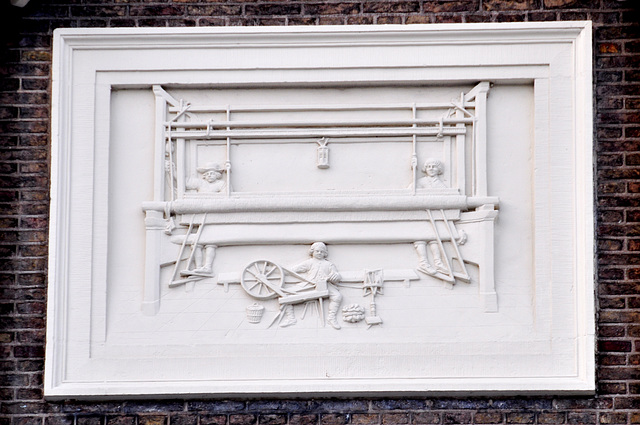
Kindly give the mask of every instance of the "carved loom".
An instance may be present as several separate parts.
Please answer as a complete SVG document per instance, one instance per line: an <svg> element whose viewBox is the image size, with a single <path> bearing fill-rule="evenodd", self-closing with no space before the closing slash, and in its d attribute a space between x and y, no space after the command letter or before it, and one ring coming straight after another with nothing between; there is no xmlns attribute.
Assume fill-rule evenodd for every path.
<svg viewBox="0 0 640 425"><path fill-rule="evenodd" d="M439 279L450 289L457 281L470 282L465 263L479 264L479 294L485 312L497 311L497 297L494 286L493 265L494 220L497 216L498 198L488 196L486 169L486 104L490 83L483 81L451 102L396 104L243 105L199 106L176 99L160 86L153 86L156 102L156 134L154 200L144 203L147 244L143 312L154 315L159 309L162 284L174 287L215 277L222 283L240 283L240 277L229 278L229 270L214 274L211 266L217 247L246 245L303 244L321 241L330 244L408 243L414 245L418 256L416 269L428 277ZM411 143L411 154L406 159L407 167L397 172L409 174L409 186L392 189L343 190L251 191L232 189L240 182L234 174L239 145L251 147L268 144L305 143L315 147L316 168L331 172L331 146L342 143L361 143L364 149L381 141L395 140ZM417 143L426 138L442 144L439 174L419 178L420 164L427 158L419 158ZM483 248L467 253L462 250L467 234L457 228L462 225L471 230L469 237L481 240ZM384 115L384 111L393 111L392 117L379 119L353 118L368 110ZM163 244L179 245L177 259L164 259ZM203 149L209 147L225 154L213 158L203 157ZM160 280L162 267L172 267L171 277L167 283ZM274 119L235 119L257 112ZM244 230L249 222L253 225L251 233ZM401 111L406 111L404 118L396 118Z"/></svg>

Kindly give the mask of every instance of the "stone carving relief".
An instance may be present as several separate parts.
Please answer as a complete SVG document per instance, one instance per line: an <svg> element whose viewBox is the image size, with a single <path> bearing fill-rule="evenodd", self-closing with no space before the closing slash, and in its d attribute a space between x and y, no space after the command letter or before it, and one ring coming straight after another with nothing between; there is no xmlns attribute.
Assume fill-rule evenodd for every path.
<svg viewBox="0 0 640 425"><path fill-rule="evenodd" d="M486 99L491 84L483 82L448 103L371 105L239 106L194 105L173 96L161 86L153 86L158 117L164 117L157 125L157 137L165 147L158 164L154 199L144 203L147 239L144 313L152 315L158 312L162 291L193 290L194 285L214 283L238 291L247 301L246 311L236 312L253 325L276 329L294 326L308 314L316 313L319 325L339 330L345 326L383 325L377 301L384 296L384 287L392 281L405 286L407 297L411 297L411 286L436 281L451 290L457 284L478 285L479 303L486 312L498 311L493 278L493 238L498 199L487 194L486 169ZM351 175L339 176L351 159L341 149L351 143L359 149L374 149L392 142L410 148L405 167L393 171L409 182L393 188L349 182ZM307 163L318 173L300 188L287 190L299 176L289 175L280 186L268 186L268 176L247 172L252 159L262 154L277 155L272 146L295 150L295 162ZM334 253L334 247L376 246L382 244L403 244L416 252L410 268L383 267L376 261L354 267ZM247 258L244 268L215 262L217 250L247 246L264 247L265 257ZM297 262L292 258L269 258L269 246L299 246L298 252L308 251L308 258ZM392 114L388 120L362 118L361 111ZM367 299L364 307L357 303L358 297ZM307 173L303 165L296 166L300 173ZM329 143L332 147L332 166L329 160ZM305 147L315 145L315 153ZM398 110L407 115L399 119ZM470 264L478 271L469 272Z"/></svg>
<svg viewBox="0 0 640 425"><path fill-rule="evenodd" d="M58 29L53 36L55 78L52 87L51 197L46 362L43 386L47 399L203 398L394 396L545 394L588 394L594 390L593 211L591 72L592 29L588 21L521 24L244 28L152 29Z"/></svg>

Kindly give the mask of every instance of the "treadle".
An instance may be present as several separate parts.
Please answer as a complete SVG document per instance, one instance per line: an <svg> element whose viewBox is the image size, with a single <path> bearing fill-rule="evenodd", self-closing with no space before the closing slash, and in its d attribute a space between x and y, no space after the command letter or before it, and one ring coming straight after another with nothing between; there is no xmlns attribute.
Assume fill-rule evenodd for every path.
<svg viewBox="0 0 640 425"><path fill-rule="evenodd" d="M213 273L207 273L199 272L192 270L184 270L180 272L180 276L196 276L206 278L214 277Z"/></svg>
<svg viewBox="0 0 640 425"><path fill-rule="evenodd" d="M291 304L296 304L304 302L321 298L329 297L329 290L323 291L310 291L303 294L292 295L281 297L278 302L282 305Z"/></svg>

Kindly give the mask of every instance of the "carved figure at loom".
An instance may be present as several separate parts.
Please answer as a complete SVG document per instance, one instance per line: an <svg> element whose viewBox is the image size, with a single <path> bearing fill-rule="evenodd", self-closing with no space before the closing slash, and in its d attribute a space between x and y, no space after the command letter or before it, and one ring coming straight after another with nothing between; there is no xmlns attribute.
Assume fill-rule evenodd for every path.
<svg viewBox="0 0 640 425"><path fill-rule="evenodd" d="M195 251L196 268L192 270L184 270L180 272L181 276L194 276L211 277L213 274L213 264L215 257L217 246L210 244L203 244L195 243L193 248Z"/></svg>
<svg viewBox="0 0 640 425"><path fill-rule="evenodd" d="M318 290L328 290L330 302L328 309L327 323L335 329L340 329L341 327L337 320L337 314L342 300L342 296L336 287L332 285L340 282L341 277L334 264L327 260L328 252L326 245L322 242L316 242L309 248L310 259L306 260L299 264L291 267L291 271L303 274L307 280L313 282ZM293 306L290 304L284 306L283 311L286 319L279 325L283 327L292 325L296 323Z"/></svg>
<svg viewBox="0 0 640 425"><path fill-rule="evenodd" d="M439 272L445 274L449 271L444 264L442 260L442 254L437 241L431 241L428 243L424 241L416 241L414 245L419 258L418 270L429 275L434 276ZM427 252L427 245L428 247L433 259L433 265L430 264Z"/></svg>
<svg viewBox="0 0 640 425"><path fill-rule="evenodd" d="M217 163L209 162L203 167L198 167L197 171L202 174L200 179L193 177L188 179L186 183L186 189L195 190L199 193L218 193L226 190L226 183L223 178L223 174L225 171L223 167Z"/></svg>
<svg viewBox="0 0 640 425"><path fill-rule="evenodd" d="M435 239L426 241L416 241L414 244L419 261L417 270L430 276L435 277L444 281L450 290L453 284L457 279L466 283L470 283L470 277L467 271L464 259L460 250L460 245L464 245L468 237L464 231L457 231L454 224L450 222L444 209L438 210L433 210L427 209L426 211ZM455 254L450 259L444 247L444 243L449 243ZM441 222L446 231L446 233L443 237L438 229L437 222ZM428 250L431 254L432 262L429 261ZM456 271L453 266L456 262L458 266Z"/></svg>
<svg viewBox="0 0 640 425"><path fill-rule="evenodd" d="M443 163L439 160L434 158L428 158L425 162L422 171L425 175L425 176L417 180L417 188L447 188L440 176L444 173L444 167Z"/></svg>

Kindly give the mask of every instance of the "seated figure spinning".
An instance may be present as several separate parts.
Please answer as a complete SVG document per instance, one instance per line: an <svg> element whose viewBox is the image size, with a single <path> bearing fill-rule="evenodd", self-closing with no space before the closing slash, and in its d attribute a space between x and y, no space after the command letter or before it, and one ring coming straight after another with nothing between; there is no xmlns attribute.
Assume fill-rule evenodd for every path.
<svg viewBox="0 0 640 425"><path fill-rule="evenodd" d="M311 258L290 268L294 272L304 274L305 278L319 286L323 286L326 284L329 294L330 301L328 311L327 323L335 329L340 329L341 327L337 320L337 314L342 300L342 296L338 290L333 284L340 282L341 277L334 264L327 260L328 252L326 245L322 242L315 242L310 246L309 253ZM285 321L279 325L283 327L292 325L296 323L292 304L284 307Z"/></svg>

